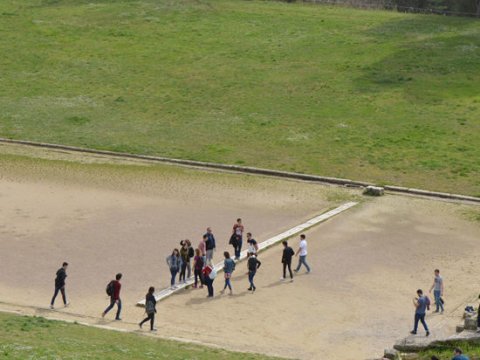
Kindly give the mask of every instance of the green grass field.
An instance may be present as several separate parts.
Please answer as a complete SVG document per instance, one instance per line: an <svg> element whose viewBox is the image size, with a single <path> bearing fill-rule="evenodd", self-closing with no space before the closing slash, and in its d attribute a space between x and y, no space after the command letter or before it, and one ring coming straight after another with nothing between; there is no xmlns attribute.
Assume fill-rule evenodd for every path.
<svg viewBox="0 0 480 360"><path fill-rule="evenodd" d="M475 195L480 196L480 24L478 20L437 16L410 15L388 12L273 2L229 0L84 0L2 0L0 4L0 136L138 153L272 168Z"/></svg>
<svg viewBox="0 0 480 360"><path fill-rule="evenodd" d="M123 333L105 330L57 321L51 321L38 317L26 317L0 313L0 359L7 359L99 359L106 360L113 359L139 359L206 360L219 360L223 359L240 360L266 360L275 358L258 355L231 352L219 349L209 348L201 346L145 337L130 333Z"/></svg>

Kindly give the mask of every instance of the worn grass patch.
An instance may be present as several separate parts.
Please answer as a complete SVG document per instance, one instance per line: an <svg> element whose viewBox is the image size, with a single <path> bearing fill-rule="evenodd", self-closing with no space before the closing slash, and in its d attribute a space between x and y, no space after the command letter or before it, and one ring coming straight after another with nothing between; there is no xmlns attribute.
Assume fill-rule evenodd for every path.
<svg viewBox="0 0 480 360"><path fill-rule="evenodd" d="M474 195L480 195L480 71L480 27L477 20L271 2L227 0L141 0L135 1L5 0L0 3L0 68L0 136L90 147L94 148L263 167Z"/></svg>
<svg viewBox="0 0 480 360"><path fill-rule="evenodd" d="M28 317L0 313L0 358L5 359L179 359L196 359L200 360L215 359L237 359L266 360L275 358L259 355L238 353L196 345L143 337L135 334L103 330L64 322L47 320L40 317Z"/></svg>

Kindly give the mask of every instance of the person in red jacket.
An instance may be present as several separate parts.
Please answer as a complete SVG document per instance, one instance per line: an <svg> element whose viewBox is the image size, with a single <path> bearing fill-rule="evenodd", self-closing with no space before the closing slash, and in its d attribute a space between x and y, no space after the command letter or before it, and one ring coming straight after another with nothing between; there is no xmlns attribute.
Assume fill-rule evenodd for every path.
<svg viewBox="0 0 480 360"><path fill-rule="evenodd" d="M104 316L113 308L116 303L117 305L117 311L116 315L115 320L121 320L120 315L122 306L120 296L121 285L120 281L122 277L122 273L118 273L117 275L116 273L116 280L112 280L113 287L113 291L110 300L110 304L105 310L102 314L102 317L106 317Z"/></svg>

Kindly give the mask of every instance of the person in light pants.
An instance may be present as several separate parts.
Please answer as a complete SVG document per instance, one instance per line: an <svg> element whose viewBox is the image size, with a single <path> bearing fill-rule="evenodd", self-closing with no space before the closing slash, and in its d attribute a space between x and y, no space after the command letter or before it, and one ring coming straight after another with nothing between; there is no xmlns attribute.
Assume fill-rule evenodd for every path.
<svg viewBox="0 0 480 360"><path fill-rule="evenodd" d="M307 254L307 245L306 236L303 234L301 234L300 237L301 242L300 240L299 248L296 253L295 256L299 256L299 261L297 267L297 268L293 271L298 272L303 264L306 268L308 273L310 273L311 269L306 260Z"/></svg>

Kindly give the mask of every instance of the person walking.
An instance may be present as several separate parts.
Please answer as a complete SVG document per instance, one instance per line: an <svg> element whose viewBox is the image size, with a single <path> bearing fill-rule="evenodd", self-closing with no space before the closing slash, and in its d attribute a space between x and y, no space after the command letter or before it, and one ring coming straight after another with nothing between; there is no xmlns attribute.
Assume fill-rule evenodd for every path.
<svg viewBox="0 0 480 360"><path fill-rule="evenodd" d="M187 265L189 268L189 254L188 245L185 240L180 241L181 246L180 250L181 264L180 270L179 281L181 283L186 283L186 275Z"/></svg>
<svg viewBox="0 0 480 360"><path fill-rule="evenodd" d="M169 255L166 259L167 264L169 267L171 275L171 288L172 290L176 289L175 281L177 273L178 273L182 265L182 262L179 251L176 247L170 256Z"/></svg>
<svg viewBox="0 0 480 360"><path fill-rule="evenodd" d="M410 333L416 336L417 332L419 320L421 322L426 332L426 336L429 336L430 334L428 327L425 321L425 317L427 309L429 309L430 301L427 297L423 295L423 291L419 288L417 291L418 298L414 298L413 303L415 307L414 328Z"/></svg>
<svg viewBox="0 0 480 360"><path fill-rule="evenodd" d="M216 276L216 271L212 265L211 264L207 264L202 271L205 284L206 284L208 291L208 296L206 297L214 297L214 292L213 283Z"/></svg>
<svg viewBox="0 0 480 360"><path fill-rule="evenodd" d="M248 248L247 257L251 256L250 255L250 254L254 254L257 255L258 247L257 241L253 238L251 233L249 231L247 234L247 240Z"/></svg>
<svg viewBox="0 0 480 360"><path fill-rule="evenodd" d="M102 318L113 308L116 303L117 306L117 311L116 315L115 320L121 320L120 316L122 307L122 304L120 296L121 285L120 281L122 277L122 273L117 273L115 277L115 279L110 282L109 286L111 286L110 305L106 308L102 314Z"/></svg>
<svg viewBox="0 0 480 360"><path fill-rule="evenodd" d="M143 324L149 320L150 320L150 331L155 331L158 329L154 328L154 321L156 312L156 300L154 295L155 289L152 285L148 290L147 295L146 293L145 311L147 315L147 317L139 323L140 330L141 329Z"/></svg>
<svg viewBox="0 0 480 360"><path fill-rule="evenodd" d="M235 263L233 259L232 260L228 251L224 251L224 259L225 257L224 264L224 269L223 267L224 272L225 284L223 290L221 291L222 295L225 291L228 286L230 293L228 294L232 295L233 293L231 283L231 278L232 274L235 269Z"/></svg>
<svg viewBox="0 0 480 360"><path fill-rule="evenodd" d="M444 284L442 276L440 276L440 270L435 268L434 273L434 281L429 291L430 293L434 290L434 296L436 308L435 313L438 313L441 309L441 313L445 312L444 311L444 306L442 296L443 298L444 288Z"/></svg>
<svg viewBox="0 0 480 360"><path fill-rule="evenodd" d="M200 282L200 288L203 288L204 281L203 278L202 270L204 266L204 258L201 254L200 248L199 250L198 247L195 251L195 256L193 262L193 267L195 280L193 288L197 288L198 286L198 279Z"/></svg>
<svg viewBox="0 0 480 360"><path fill-rule="evenodd" d="M254 284L254 278L258 269L261 265L261 262L257 259L256 254L252 253L250 253L248 257L247 265L248 269L248 277L250 285L250 287L246 290L250 291L255 292L256 288Z"/></svg>
<svg viewBox="0 0 480 360"><path fill-rule="evenodd" d="M307 244L306 237L304 234L300 234L300 241L299 248L296 253L295 256L299 256L299 261L297 267L294 271L297 272L299 271L302 264L306 267L307 271L309 274L311 270L310 267L306 261L307 253Z"/></svg>
<svg viewBox="0 0 480 360"><path fill-rule="evenodd" d="M286 270L288 267L288 269L290 276L291 281L293 281L293 275L291 267L292 259L295 253L293 249L289 246L288 247L288 243L285 239L282 243L284 247L282 255L282 259L281 261L283 265L283 278L282 276L281 280L285 280L286 278Z"/></svg>
<svg viewBox="0 0 480 360"><path fill-rule="evenodd" d="M234 247L235 255L235 260L239 260L240 258L241 250L243 241L243 237L244 227L242 223L242 219L238 218L236 223L233 226L233 230L231 234L236 236L236 242L233 243Z"/></svg>
<svg viewBox="0 0 480 360"><path fill-rule="evenodd" d="M67 262L63 262L62 267L58 269L56 273L54 294L51 300L50 307L52 309L54 309L54 303L57 296L60 291L62 295L62 299L65 307L69 307L69 302L67 302L65 288L65 281L67 276L66 271L68 267L68 263Z"/></svg>

